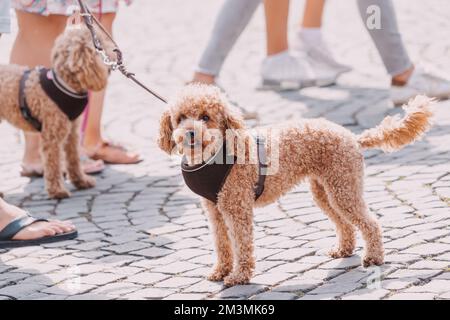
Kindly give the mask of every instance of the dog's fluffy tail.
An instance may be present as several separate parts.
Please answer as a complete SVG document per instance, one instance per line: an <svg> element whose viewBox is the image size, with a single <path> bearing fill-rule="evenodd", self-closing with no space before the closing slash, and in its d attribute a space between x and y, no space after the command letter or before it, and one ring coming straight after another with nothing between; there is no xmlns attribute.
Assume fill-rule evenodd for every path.
<svg viewBox="0 0 450 320"><path fill-rule="evenodd" d="M413 142L421 137L431 126L431 118L433 114L430 107L436 101L425 96L418 96L411 100L403 108L406 113L402 119L397 115L393 117L388 116L376 127L365 131L356 138L361 148L366 149L378 148L386 152L391 152L399 149Z"/></svg>

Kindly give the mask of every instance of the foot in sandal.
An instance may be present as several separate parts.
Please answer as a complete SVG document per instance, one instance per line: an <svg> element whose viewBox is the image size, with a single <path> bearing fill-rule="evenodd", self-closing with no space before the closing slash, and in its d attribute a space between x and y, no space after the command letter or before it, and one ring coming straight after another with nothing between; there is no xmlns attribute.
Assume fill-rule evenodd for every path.
<svg viewBox="0 0 450 320"><path fill-rule="evenodd" d="M92 147L90 146L84 146L85 153L92 159L97 160L101 160L108 164L136 164L142 161L142 159L138 153L133 152L129 151L124 147L120 145L104 141Z"/></svg>
<svg viewBox="0 0 450 320"><path fill-rule="evenodd" d="M90 159L87 155L81 155L80 159L82 166L84 172L89 175L93 175L101 173L105 168L105 163L101 160L94 160ZM43 166L41 162L37 162L35 163L22 163L21 176L26 177L43 177Z"/></svg>
<svg viewBox="0 0 450 320"><path fill-rule="evenodd" d="M7 203L0 198L0 249L26 246L37 245L73 239L77 237L77 233L76 229L71 222L64 222L56 220L51 221L44 219L37 219L30 216L28 212Z"/></svg>

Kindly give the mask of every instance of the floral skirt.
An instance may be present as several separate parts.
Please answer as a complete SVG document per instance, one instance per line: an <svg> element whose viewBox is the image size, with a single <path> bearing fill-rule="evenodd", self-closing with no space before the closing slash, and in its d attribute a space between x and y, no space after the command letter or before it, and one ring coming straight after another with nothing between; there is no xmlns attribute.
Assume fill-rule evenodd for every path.
<svg viewBox="0 0 450 320"><path fill-rule="evenodd" d="M47 16L52 14L61 15L69 15L70 10L72 6L78 5L78 0L13 0L12 2L13 8L31 13L34 13ZM92 12L97 13L112 13L117 12L120 0L84 0L85 3ZM122 0L128 5L134 0Z"/></svg>

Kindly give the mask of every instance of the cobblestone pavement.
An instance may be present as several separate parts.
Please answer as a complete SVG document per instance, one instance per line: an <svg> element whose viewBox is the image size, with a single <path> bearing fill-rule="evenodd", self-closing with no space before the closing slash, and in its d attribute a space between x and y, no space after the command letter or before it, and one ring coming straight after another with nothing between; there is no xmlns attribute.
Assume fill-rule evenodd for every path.
<svg viewBox="0 0 450 320"><path fill-rule="evenodd" d="M158 118L165 106L118 75L113 75L108 93L105 125L108 136L142 150L147 161L135 166L110 166L98 179L98 187L92 190L74 192L71 199L60 201L47 200L42 179L31 180L19 177L21 147L18 133L6 124L1 124L0 188L9 200L45 217L74 220L81 234L77 240L51 245L0 251L0 299L135 299L148 298L227 299L450 299L450 144L450 102L441 102L436 107L436 124L424 140L399 152L387 155L376 152L367 153L366 198L372 212L377 214L383 227L387 263L380 268L364 269L360 266L361 246L352 258L332 260L325 253L334 244L335 236L332 225L314 204L305 183L275 204L255 211L257 271L250 285L225 288L204 278L214 260L210 233L198 200L181 182L178 166L179 159L170 159L157 149L155 142ZM222 82L234 99L260 114L262 123L272 123L288 119L323 116L346 126L356 132L377 124L385 115L400 112L390 106L388 100L388 78L358 16L355 4L351 1L330 0L326 15L324 31L338 57L354 67L354 71L342 77L337 86L322 89L312 88L285 94L255 91L260 63L264 50L264 25L260 9L225 65ZM141 1L121 11L116 24L116 37L123 46L130 70L136 71L141 79L168 96L187 80L206 39L220 1L183 0L161 1ZM440 36L450 29L450 10L445 0L397 0L396 4L405 39L414 59L432 63L441 71L450 72L450 38ZM0 62L6 62L13 36L1 38ZM297 17L303 2L294 2L292 16Z"/></svg>

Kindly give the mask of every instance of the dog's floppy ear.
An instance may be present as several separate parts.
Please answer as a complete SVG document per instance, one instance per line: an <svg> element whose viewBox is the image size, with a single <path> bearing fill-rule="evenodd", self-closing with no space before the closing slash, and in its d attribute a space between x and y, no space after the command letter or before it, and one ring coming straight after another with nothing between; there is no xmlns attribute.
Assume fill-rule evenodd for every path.
<svg viewBox="0 0 450 320"><path fill-rule="evenodd" d="M165 151L166 153L171 154L175 144L172 138L173 130L171 119L170 111L166 110L162 115L160 121L160 129L158 141L158 144L161 150Z"/></svg>
<svg viewBox="0 0 450 320"><path fill-rule="evenodd" d="M225 108L224 109L225 125L227 129L237 130L242 129L244 129L245 126L243 118L241 113L236 107L229 105Z"/></svg>

